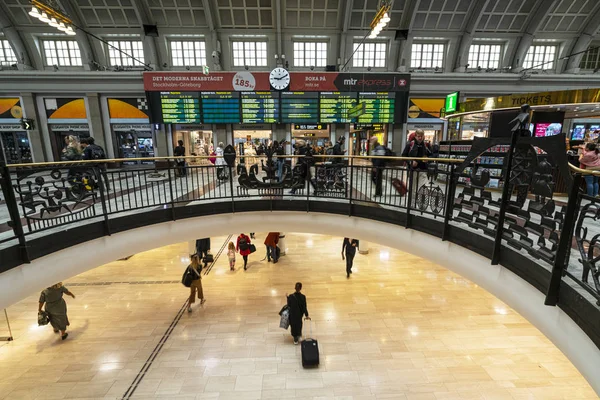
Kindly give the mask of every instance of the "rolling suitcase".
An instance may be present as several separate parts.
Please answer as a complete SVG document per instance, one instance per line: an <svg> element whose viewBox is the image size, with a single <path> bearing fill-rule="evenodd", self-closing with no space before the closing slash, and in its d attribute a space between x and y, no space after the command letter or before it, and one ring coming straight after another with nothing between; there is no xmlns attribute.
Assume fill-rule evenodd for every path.
<svg viewBox="0 0 600 400"><path fill-rule="evenodd" d="M302 365L304 368L311 367L317 367L319 364L319 356L318 341L312 338L307 338L301 341L301 349ZM310 336L312 336L312 320L308 320L310 321Z"/></svg>

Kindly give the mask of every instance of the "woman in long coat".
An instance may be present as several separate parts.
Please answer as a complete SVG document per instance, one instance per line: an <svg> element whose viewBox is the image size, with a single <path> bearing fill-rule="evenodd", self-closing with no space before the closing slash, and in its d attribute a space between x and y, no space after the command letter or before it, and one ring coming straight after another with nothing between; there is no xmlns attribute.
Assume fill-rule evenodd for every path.
<svg viewBox="0 0 600 400"><path fill-rule="evenodd" d="M287 304L289 307L289 320L291 328L291 334L294 339L294 344L298 344L299 340L302 335L302 316L305 315L306 319L310 319L307 309L306 297L300 292L302 288L302 283L298 282L295 285L295 293L288 296L286 293L287 300Z"/></svg>
<svg viewBox="0 0 600 400"><path fill-rule="evenodd" d="M68 335L65 331L70 324L67 315L67 306L62 294L66 294L74 298L76 297L60 282L47 288L41 292L38 310L40 313L45 303L45 311L48 313L50 321L55 333L61 332L62 341L66 339Z"/></svg>
<svg viewBox="0 0 600 400"><path fill-rule="evenodd" d="M236 244L236 249L240 254L243 258L244 262L244 270L248 269L247 268L248 255L252 254L251 253L250 247L251 241L250 237L249 237L243 233L242 233L238 236Z"/></svg>

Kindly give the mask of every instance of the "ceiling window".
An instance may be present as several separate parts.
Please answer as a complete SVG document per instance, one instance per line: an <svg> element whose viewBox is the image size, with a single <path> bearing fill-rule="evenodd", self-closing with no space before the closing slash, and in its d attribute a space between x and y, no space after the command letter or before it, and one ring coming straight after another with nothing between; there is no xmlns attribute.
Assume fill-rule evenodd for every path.
<svg viewBox="0 0 600 400"><path fill-rule="evenodd" d="M416 43L412 44L411 55L411 68L439 68L443 67L445 48L445 44L427 43Z"/></svg>
<svg viewBox="0 0 600 400"><path fill-rule="evenodd" d="M600 52L597 43L588 48L587 52L583 54L579 68L587 70L596 70L600 68Z"/></svg>
<svg viewBox="0 0 600 400"><path fill-rule="evenodd" d="M544 69L554 69L555 59L556 58L557 46L553 45L534 45L530 46L524 60L523 64L523 68Z"/></svg>
<svg viewBox="0 0 600 400"><path fill-rule="evenodd" d="M16 56L11 46L10 45L8 40L0 40L0 65L11 65L17 62Z"/></svg>
<svg viewBox="0 0 600 400"><path fill-rule="evenodd" d="M322 67L326 66L327 58L327 43L321 42L294 42L294 65L298 67Z"/></svg>
<svg viewBox="0 0 600 400"><path fill-rule="evenodd" d="M353 67L385 67L387 44L385 43L354 43L353 49L355 52L353 58Z"/></svg>
<svg viewBox="0 0 600 400"><path fill-rule="evenodd" d="M170 44L171 54L171 58L173 66L187 66L194 67L206 65L206 47L204 41L171 41Z"/></svg>
<svg viewBox="0 0 600 400"><path fill-rule="evenodd" d="M108 51L109 53L109 61L111 66L140 66L144 64L144 55L142 41L118 40L120 41L109 41ZM134 58L140 61L137 61L132 58Z"/></svg>
<svg viewBox="0 0 600 400"><path fill-rule="evenodd" d="M47 66L82 66L81 54L77 42L73 40L45 40L41 43L43 44L45 62Z"/></svg>
<svg viewBox="0 0 600 400"><path fill-rule="evenodd" d="M232 41L233 53L233 66L267 66L267 43L263 41L262 42L250 41Z"/></svg>
<svg viewBox="0 0 600 400"><path fill-rule="evenodd" d="M502 51L502 45L478 44L474 44L470 46L469 51L468 60L469 68L499 68L500 64L500 59Z"/></svg>

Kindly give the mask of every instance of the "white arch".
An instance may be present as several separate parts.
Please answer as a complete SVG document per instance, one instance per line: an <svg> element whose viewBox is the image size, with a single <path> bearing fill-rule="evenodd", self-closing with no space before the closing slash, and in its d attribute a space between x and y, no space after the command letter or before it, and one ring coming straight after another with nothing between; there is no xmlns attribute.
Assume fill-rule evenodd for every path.
<svg viewBox="0 0 600 400"><path fill-rule="evenodd" d="M310 233L357 237L419 256L443 266L482 287L509 305L535 326L559 348L582 374L598 394L600 394L600 377L597 373L597 367L600 363L600 351L586 334L560 308L544 306L544 295L535 288L505 268L491 265L488 259L457 245L426 234L399 226L366 219L329 214L294 212L249 212L199 217L158 224L128 231L101 238L71 247L0 274L0 308L6 307L54 283L123 257L155 248L207 236L218 236L245 231L277 231Z"/></svg>

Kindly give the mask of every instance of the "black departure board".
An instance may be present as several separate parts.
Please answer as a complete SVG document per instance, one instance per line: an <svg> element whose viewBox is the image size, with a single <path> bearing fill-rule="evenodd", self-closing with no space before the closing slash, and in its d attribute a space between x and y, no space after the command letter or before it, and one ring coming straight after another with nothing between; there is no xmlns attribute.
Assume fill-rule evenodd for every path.
<svg viewBox="0 0 600 400"><path fill-rule="evenodd" d="M373 92L369 93L359 93L359 103L365 103L365 113L358 117L358 122L363 124L382 123L394 123L395 103L395 93L391 92Z"/></svg>
<svg viewBox="0 0 600 400"><path fill-rule="evenodd" d="M203 123L240 123L240 92L202 92L201 94L203 117Z"/></svg>
<svg viewBox="0 0 600 400"><path fill-rule="evenodd" d="M325 123L350 123L354 121L348 116L348 110L357 105L357 92L320 92L320 122Z"/></svg>
<svg viewBox="0 0 600 400"><path fill-rule="evenodd" d="M242 123L254 123L258 124L269 123L278 123L280 115L279 98L279 92L242 92L241 96L242 118Z"/></svg>
<svg viewBox="0 0 600 400"><path fill-rule="evenodd" d="M281 92L281 123L319 123L319 92Z"/></svg>
<svg viewBox="0 0 600 400"><path fill-rule="evenodd" d="M199 93L197 92L160 92L160 99L162 118L163 123L168 124L182 124L201 123L201 117Z"/></svg>

